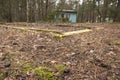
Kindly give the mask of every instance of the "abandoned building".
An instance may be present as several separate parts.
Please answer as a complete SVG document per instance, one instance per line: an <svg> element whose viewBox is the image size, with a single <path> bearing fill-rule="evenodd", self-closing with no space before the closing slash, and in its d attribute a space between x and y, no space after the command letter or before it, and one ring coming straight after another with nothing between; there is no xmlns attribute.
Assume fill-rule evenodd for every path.
<svg viewBox="0 0 120 80"><path fill-rule="evenodd" d="M55 17L56 20L61 20L63 22L67 22L76 23L77 21L77 12L73 10L60 10L62 11L57 11L57 13Z"/></svg>

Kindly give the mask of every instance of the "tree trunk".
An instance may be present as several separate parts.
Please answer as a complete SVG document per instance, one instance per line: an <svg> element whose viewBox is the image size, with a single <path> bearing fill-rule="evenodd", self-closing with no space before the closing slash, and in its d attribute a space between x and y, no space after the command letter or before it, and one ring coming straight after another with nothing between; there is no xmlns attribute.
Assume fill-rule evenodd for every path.
<svg viewBox="0 0 120 80"><path fill-rule="evenodd" d="M45 19L44 18L44 8L43 4L44 6L43 0L41 0L40 4L41 2L41 11L40 9L41 13L41 20Z"/></svg>
<svg viewBox="0 0 120 80"><path fill-rule="evenodd" d="M30 8L29 1L30 0L26 0L26 13L27 19L26 17L27 21L28 23L29 21L29 14L30 10L29 6Z"/></svg>
<svg viewBox="0 0 120 80"><path fill-rule="evenodd" d="M38 8L39 8L38 4L38 0L35 0L35 22L39 21L38 20Z"/></svg>
<svg viewBox="0 0 120 80"><path fill-rule="evenodd" d="M104 0L103 12L102 16L103 14L103 22L105 22L106 17L107 19L107 14L108 4L108 0Z"/></svg>
<svg viewBox="0 0 120 80"><path fill-rule="evenodd" d="M45 20L47 20L48 16L48 4L49 6L48 2L49 4L48 0L46 0L45 12Z"/></svg>
<svg viewBox="0 0 120 80"><path fill-rule="evenodd" d="M98 16L97 14L98 20L98 22L101 22L102 14L100 10L100 0L97 0L98 4L97 9Z"/></svg>
<svg viewBox="0 0 120 80"><path fill-rule="evenodd" d="M95 1L97 0L93 0L93 4L92 9L93 7L92 16L92 23L95 22L95 12L96 2Z"/></svg>
<svg viewBox="0 0 120 80"><path fill-rule="evenodd" d="M12 22L12 9L11 0L9 0L9 13L8 18L8 22Z"/></svg>
<svg viewBox="0 0 120 80"><path fill-rule="evenodd" d="M116 16L116 22L120 22L120 0L118 0L117 6L117 10L116 8L117 11Z"/></svg>

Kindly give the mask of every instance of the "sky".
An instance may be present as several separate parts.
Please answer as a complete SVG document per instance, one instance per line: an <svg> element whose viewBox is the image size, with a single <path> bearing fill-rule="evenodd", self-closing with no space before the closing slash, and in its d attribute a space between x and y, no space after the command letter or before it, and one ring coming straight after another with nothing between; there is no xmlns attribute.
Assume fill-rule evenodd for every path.
<svg viewBox="0 0 120 80"><path fill-rule="evenodd" d="M82 4L83 0L80 0L80 4Z"/></svg>

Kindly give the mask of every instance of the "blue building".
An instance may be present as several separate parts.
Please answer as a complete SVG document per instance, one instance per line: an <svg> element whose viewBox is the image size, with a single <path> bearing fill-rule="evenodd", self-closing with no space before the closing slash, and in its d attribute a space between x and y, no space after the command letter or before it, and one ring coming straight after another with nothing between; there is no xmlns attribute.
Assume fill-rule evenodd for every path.
<svg viewBox="0 0 120 80"><path fill-rule="evenodd" d="M57 13L55 17L57 19L62 21L63 22L67 22L76 23L77 21L77 12L73 10L64 10L60 11L57 11Z"/></svg>

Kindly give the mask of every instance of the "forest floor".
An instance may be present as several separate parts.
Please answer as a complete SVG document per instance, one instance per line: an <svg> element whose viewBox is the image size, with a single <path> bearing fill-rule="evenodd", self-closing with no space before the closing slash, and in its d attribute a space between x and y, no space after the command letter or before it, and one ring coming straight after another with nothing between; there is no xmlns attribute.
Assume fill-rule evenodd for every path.
<svg viewBox="0 0 120 80"><path fill-rule="evenodd" d="M67 24L42 24L28 23L30 24L22 23L5 23L7 24L1 24L0 31L0 80L120 80L120 24L118 23L95 23L91 24L89 23ZM57 30L62 32L66 32L79 30L89 28L87 29L92 29L93 31L85 33L73 35L62 38L56 38L53 33L43 32L39 32L26 30L22 30L9 28L1 27L4 25L4 26L23 27L31 27L43 29ZM99 29L94 29L94 27L101 28Z"/></svg>

